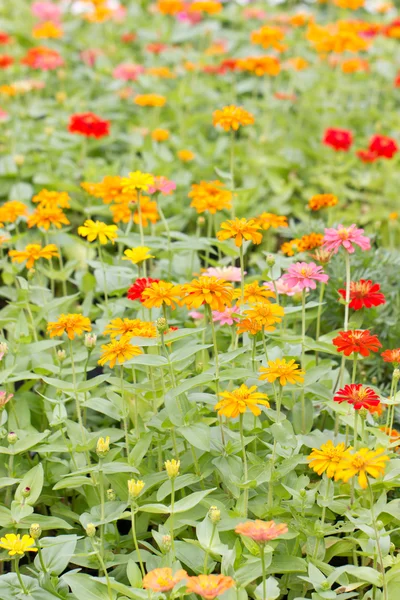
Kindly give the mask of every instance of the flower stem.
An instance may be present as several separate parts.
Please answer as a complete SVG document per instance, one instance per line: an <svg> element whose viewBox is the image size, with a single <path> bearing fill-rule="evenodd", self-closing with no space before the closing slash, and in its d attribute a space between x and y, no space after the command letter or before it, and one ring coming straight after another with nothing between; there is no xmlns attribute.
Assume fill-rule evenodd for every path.
<svg viewBox="0 0 400 600"><path fill-rule="evenodd" d="M107 288L106 273L101 246L100 242L98 242L99 258L101 263L103 275L104 285L104 291L105 303L107 307L108 305L108 293Z"/></svg>
<svg viewBox="0 0 400 600"><path fill-rule="evenodd" d="M98 469L99 475L100 497L100 519L102 522L100 526L100 553L103 558L104 556L104 528L105 508L104 484L103 463L102 458L99 458L99 462Z"/></svg>
<svg viewBox="0 0 400 600"><path fill-rule="evenodd" d="M29 595L29 593L23 582L20 572L19 567L19 558L16 558L15 561L15 571L17 575L18 580L25 595Z"/></svg>
<svg viewBox="0 0 400 600"><path fill-rule="evenodd" d="M247 482L248 478L248 468L246 450L244 441L243 420L243 414L240 414L239 420L240 430L240 435L242 450L243 463L244 471L244 481ZM244 516L247 517L248 511L248 490L247 486L244 490Z"/></svg>
<svg viewBox="0 0 400 600"><path fill-rule="evenodd" d="M131 513L132 535L135 548L138 558L141 571L143 578L145 574L145 572L144 567L141 555L140 550L137 539L136 528L135 511L133 505L131 508Z"/></svg>
<svg viewBox="0 0 400 600"><path fill-rule="evenodd" d="M319 304L317 314L316 335L316 342L318 342L320 335L321 316L322 312L322 305L324 296L325 288L325 283L321 283L319 298ZM318 366L319 357L318 350L315 354L316 367L317 366Z"/></svg>
<svg viewBox="0 0 400 600"><path fill-rule="evenodd" d="M240 259L241 279L241 309L243 312L244 298L244 259L243 242L240 248Z"/></svg>
<svg viewBox="0 0 400 600"><path fill-rule="evenodd" d="M266 600L266 572L264 544L260 544L260 554L262 570L262 582L263 596L262 600Z"/></svg>
<svg viewBox="0 0 400 600"><path fill-rule="evenodd" d="M170 525L171 548L172 554L172 562L176 561L175 560L175 553L174 530L174 515L175 493L175 482L174 478L171 478L171 502Z"/></svg>
<svg viewBox="0 0 400 600"><path fill-rule="evenodd" d="M124 381L124 376L123 365L121 365L120 370L121 394L123 413L124 414L123 419L123 423L125 438L125 442L126 452L128 463L129 461L129 457L130 451L129 442L128 423L129 410L127 406L125 406ZM127 409L128 410L128 414L125 414Z"/></svg>
<svg viewBox="0 0 400 600"><path fill-rule="evenodd" d="M345 255L345 260L346 280L345 307L344 328L344 332L348 331L349 314L350 294L351 273L350 272L350 257L348 252L346 250Z"/></svg>
<svg viewBox="0 0 400 600"><path fill-rule="evenodd" d="M76 374L75 365L73 355L72 341L68 339L70 353L72 373L73 385L75 401L77 418L81 429L82 441L83 445L86 445L86 437L84 428L83 423L81 409L78 395L77 391Z"/></svg>
<svg viewBox="0 0 400 600"><path fill-rule="evenodd" d="M205 550L205 555L203 567L203 573L207 575L208 569L208 565L209 549L207 548L206 552ZM216 529L216 523L212 523L212 530L209 543L209 547L211 547L215 535Z"/></svg>
<svg viewBox="0 0 400 600"><path fill-rule="evenodd" d="M380 543L380 538L376 522L374 511L374 498L372 488L369 480L367 477L370 500L370 508L373 526L375 534L376 543L378 554L382 578L383 596L383 600L388 600L388 594L386 578L385 569Z"/></svg>

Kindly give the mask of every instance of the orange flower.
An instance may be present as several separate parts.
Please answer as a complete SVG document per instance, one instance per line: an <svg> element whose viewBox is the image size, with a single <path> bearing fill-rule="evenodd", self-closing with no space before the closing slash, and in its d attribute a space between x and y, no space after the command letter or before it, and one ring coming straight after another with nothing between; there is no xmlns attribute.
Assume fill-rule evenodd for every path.
<svg viewBox="0 0 400 600"><path fill-rule="evenodd" d="M158 0L157 5L157 9L161 14L168 15L174 15L184 10L184 2L181 0Z"/></svg>
<svg viewBox="0 0 400 600"><path fill-rule="evenodd" d="M155 281L143 290L141 297L141 301L144 306L148 308L161 307L163 304L172 308L175 309L175 302L179 303L179 300L181 292L181 287L172 283L163 281Z"/></svg>
<svg viewBox="0 0 400 600"><path fill-rule="evenodd" d="M251 335L255 335L262 330L262 325L257 319L245 318L239 322L237 326L237 330L238 334L244 333L248 333Z"/></svg>
<svg viewBox="0 0 400 600"><path fill-rule="evenodd" d="M306 60L301 57L295 57L288 59L285 64L286 67L291 68L296 71L300 71L304 70L308 68L309 64Z"/></svg>
<svg viewBox="0 0 400 600"><path fill-rule="evenodd" d="M46 189L42 189L39 193L32 197L32 202L37 203L40 208L70 208L70 195L66 192L49 191Z"/></svg>
<svg viewBox="0 0 400 600"><path fill-rule="evenodd" d="M132 195L123 193L122 191L123 185L121 176L105 176L101 182L97 183L93 183L85 182L81 183L81 186L86 192L95 197L102 198L104 203L109 204L112 202L119 203L126 202L132 200Z"/></svg>
<svg viewBox="0 0 400 600"><path fill-rule="evenodd" d="M0 221L6 223L14 223L19 217L27 215L28 211L27 206L23 203L16 200L12 200L4 203L0 208Z"/></svg>
<svg viewBox="0 0 400 600"><path fill-rule="evenodd" d="M274 331L275 329L274 325L281 322L284 314L284 308L277 304L257 303L251 308L244 311L244 316L253 319L257 320L265 331Z"/></svg>
<svg viewBox="0 0 400 600"><path fill-rule="evenodd" d="M141 95L137 95L134 100L134 103L140 106L162 107L166 104L166 99L164 96L156 94L143 94Z"/></svg>
<svg viewBox="0 0 400 600"><path fill-rule="evenodd" d="M59 257L57 246L54 244L49 244L42 248L41 244L28 244L24 251L10 250L8 254L12 258L12 262L22 263L22 262L26 261L26 268L29 269L33 267L35 262L41 258L45 258L49 260L53 257Z"/></svg>
<svg viewBox="0 0 400 600"><path fill-rule="evenodd" d="M113 217L113 223L119 223L121 222L125 223L129 223L132 218L132 211L131 206L132 206L130 201L124 203L113 204L109 207Z"/></svg>
<svg viewBox="0 0 400 600"><path fill-rule="evenodd" d="M156 129L151 132L151 138L155 141L159 142L168 140L170 136L170 134L168 130L162 129Z"/></svg>
<svg viewBox="0 0 400 600"><path fill-rule="evenodd" d="M134 211L133 219L135 224L140 224L140 219L144 227L148 226L149 221L154 224L160 219L159 215L156 201L152 201L146 196L141 196L140 199L141 218L138 210Z"/></svg>
<svg viewBox="0 0 400 600"><path fill-rule="evenodd" d="M142 354L142 350L137 346L133 346L126 337L119 340L113 340L109 343L101 346L103 352L98 362L102 367L108 362L110 362L110 368L114 367L116 362L122 364L135 356Z"/></svg>
<svg viewBox="0 0 400 600"><path fill-rule="evenodd" d="M66 216L60 208L56 207L47 207L43 208L39 206L34 212L33 214L28 217L27 223L29 228L36 226L41 227L47 231L52 224L58 229L60 229L62 225L69 225L70 223Z"/></svg>
<svg viewBox="0 0 400 600"><path fill-rule="evenodd" d="M218 240L223 241L231 238L235 238L235 245L240 248L243 244L243 240L250 240L255 244L260 244L262 240L262 232L256 231L262 227L253 219L247 220L245 217L240 219L236 218L233 220L229 220L222 223L220 231L218 231L216 235Z"/></svg>
<svg viewBox="0 0 400 600"><path fill-rule="evenodd" d="M287 216L282 216L276 215L271 213L263 212L262 214L255 218L256 223L258 223L263 230L267 230L270 228L288 227Z"/></svg>
<svg viewBox="0 0 400 600"><path fill-rule="evenodd" d="M239 70L253 72L257 76L262 76L266 75L273 76L277 76L280 72L281 68L279 60L275 57L271 56L259 56L255 57L249 57L237 60L237 66Z"/></svg>
<svg viewBox="0 0 400 600"><path fill-rule="evenodd" d="M63 31L61 27L57 24L51 21L46 21L39 24L34 27L32 34L34 38L39 39L60 39L63 35Z"/></svg>
<svg viewBox="0 0 400 600"><path fill-rule="evenodd" d="M308 203L308 206L311 210L316 211L321 209L335 206L338 202L338 198L332 194L319 194L312 196Z"/></svg>
<svg viewBox="0 0 400 600"><path fill-rule="evenodd" d="M207 211L211 214L216 214L217 211L231 208L232 193L228 190L224 189L224 184L217 180L209 182L203 181L198 184L192 184L191 192L187 195L192 199L190 206L196 209L199 214Z"/></svg>
<svg viewBox="0 0 400 600"><path fill-rule="evenodd" d="M188 162L192 161L195 157L195 154L191 151L187 149L183 149L177 152L177 154L178 158L183 162Z"/></svg>
<svg viewBox="0 0 400 600"><path fill-rule="evenodd" d="M132 337L140 337L153 338L157 336L156 326L151 322L142 321L141 319L115 318L107 326L103 333L104 335L108 335L112 338L115 338L119 336L129 339Z"/></svg>
<svg viewBox="0 0 400 600"><path fill-rule="evenodd" d="M146 73L151 76L160 78L165 79L171 79L176 78L176 74L173 72L167 67L159 66L161 67L151 67L147 69Z"/></svg>
<svg viewBox="0 0 400 600"><path fill-rule="evenodd" d="M262 46L262 48L266 49L271 47L278 51L281 51L285 49L285 46L281 43L284 38L284 34L283 30L277 27L273 27L265 25L258 30L251 32L251 41L253 44Z"/></svg>
<svg viewBox="0 0 400 600"><path fill-rule="evenodd" d="M222 312L226 306L230 306L233 298L234 290L230 282L215 277L201 276L197 279L193 279L191 283L187 283L182 286L183 301L189 308L198 308L205 302L212 310L216 310Z"/></svg>
<svg viewBox="0 0 400 600"><path fill-rule="evenodd" d="M268 396L266 394L257 391L257 386L251 386L249 389L244 383L240 387L232 391L225 391L218 394L222 399L214 406L220 416L225 416L228 418L235 418L245 413L249 409L254 416L258 416L262 413L257 405L263 405L269 408Z"/></svg>
<svg viewBox="0 0 400 600"><path fill-rule="evenodd" d="M277 524L273 521L265 522L257 519L254 522L250 521L240 524L235 528L235 532L246 537L248 537L260 544L264 544L269 541L273 540L282 535L288 532L288 528L285 523Z"/></svg>
<svg viewBox="0 0 400 600"><path fill-rule="evenodd" d="M75 335L80 336L85 331L90 332L92 328L89 318L75 313L73 314L61 314L56 322L48 322L47 330L51 338L56 336L60 337L66 332L70 340L74 339Z"/></svg>
<svg viewBox="0 0 400 600"><path fill-rule="evenodd" d="M217 110L213 114L213 125L215 126L219 125L226 131L232 130L237 131L239 127L254 124L254 116L243 108L233 105L229 105Z"/></svg>
<svg viewBox="0 0 400 600"><path fill-rule="evenodd" d="M275 293L264 286L260 286L257 280L251 283L244 286L244 304L264 303L268 303L270 302L269 298L275 298ZM241 302L241 290L235 290L234 298L238 298L238 304L242 303Z"/></svg>
<svg viewBox="0 0 400 600"><path fill-rule="evenodd" d="M211 15L219 13L222 9L222 4L215 0L193 0L189 5L189 12L203 12Z"/></svg>
<svg viewBox="0 0 400 600"><path fill-rule="evenodd" d="M368 72L369 70L369 63L366 61L359 58L355 58L346 60L341 63L341 69L343 73L347 73Z"/></svg>
<svg viewBox="0 0 400 600"><path fill-rule="evenodd" d="M200 576L189 577L187 587L188 592L197 594L208 600L213 600L218 596L222 595L226 591L234 585L234 581L231 577L222 575L198 575Z"/></svg>
<svg viewBox="0 0 400 600"><path fill-rule="evenodd" d="M154 592L166 592L172 590L176 584L187 577L187 572L183 570L178 570L174 575L171 568L166 567L162 568L156 568L146 574L143 579L143 589L149 589Z"/></svg>

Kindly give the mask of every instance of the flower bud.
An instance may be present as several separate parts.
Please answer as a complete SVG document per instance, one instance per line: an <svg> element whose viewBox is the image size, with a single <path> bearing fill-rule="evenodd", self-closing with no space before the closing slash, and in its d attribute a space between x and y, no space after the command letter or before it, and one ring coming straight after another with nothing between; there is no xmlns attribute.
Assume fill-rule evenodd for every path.
<svg viewBox="0 0 400 600"><path fill-rule="evenodd" d="M376 376L372 376L371 381L372 384L375 385L378 383L378 380Z"/></svg>
<svg viewBox="0 0 400 600"><path fill-rule="evenodd" d="M0 342L0 361L8 352L8 346L6 342Z"/></svg>
<svg viewBox="0 0 400 600"><path fill-rule="evenodd" d="M84 344L87 349L91 351L92 350L95 348L97 339L97 335L95 334L89 333L85 335L85 337Z"/></svg>
<svg viewBox="0 0 400 600"><path fill-rule="evenodd" d="M21 166L24 164L25 160L25 159L24 155L15 155L13 156L14 162L17 166Z"/></svg>
<svg viewBox="0 0 400 600"><path fill-rule="evenodd" d="M400 369L396 368L395 368L393 372L393 378L397 380L400 378Z"/></svg>
<svg viewBox="0 0 400 600"><path fill-rule="evenodd" d="M85 530L88 537L92 538L96 536L96 527L91 523L89 523L86 527L86 529Z"/></svg>
<svg viewBox="0 0 400 600"><path fill-rule="evenodd" d="M16 433L14 432L9 432L7 438L8 443L12 445L13 445L18 441L18 437Z"/></svg>
<svg viewBox="0 0 400 600"><path fill-rule="evenodd" d="M54 127L48 126L49 127L45 127L44 132L45 134L49 136L53 135L54 131Z"/></svg>
<svg viewBox="0 0 400 600"><path fill-rule="evenodd" d="M35 523L31 525L30 530L29 532L31 537L36 540L37 539L41 536L42 531L40 525Z"/></svg>
<svg viewBox="0 0 400 600"><path fill-rule="evenodd" d="M203 216L199 216L197 220L197 224L200 226L203 226L205 223L206 222L204 217Z"/></svg>
<svg viewBox="0 0 400 600"><path fill-rule="evenodd" d="M128 480L128 486L129 498L132 500L139 496L145 485L145 483L141 480L136 480L130 479L132 480Z"/></svg>
<svg viewBox="0 0 400 600"><path fill-rule="evenodd" d="M368 410L364 407L362 407L362 408L358 410L358 412L361 418L364 420L366 419L368 414Z"/></svg>
<svg viewBox="0 0 400 600"><path fill-rule="evenodd" d="M174 459L170 460L165 461L164 465L167 472L169 479L173 479L178 476L180 467L180 461L177 461Z"/></svg>
<svg viewBox="0 0 400 600"><path fill-rule="evenodd" d="M64 103L67 98L66 92L60 91L56 93L55 97L57 102L61 104Z"/></svg>
<svg viewBox="0 0 400 600"><path fill-rule="evenodd" d="M62 349L61 349L57 351L57 358L60 363L61 363L65 360L66 356L66 351Z"/></svg>
<svg viewBox="0 0 400 600"><path fill-rule="evenodd" d="M13 396L13 394L6 394L8 393L4 391L0 391L0 411L4 410L4 409L6 405L11 399Z"/></svg>
<svg viewBox="0 0 400 600"><path fill-rule="evenodd" d="M111 488L106 491L106 496L108 501L115 501L117 498L115 491Z"/></svg>
<svg viewBox="0 0 400 600"><path fill-rule="evenodd" d="M221 518L221 513L219 508L215 506L211 506L209 509L208 515L212 523L215 524L219 522Z"/></svg>
<svg viewBox="0 0 400 600"><path fill-rule="evenodd" d="M267 265L270 267L273 267L275 264L275 258L272 254L268 254L266 258Z"/></svg>
<svg viewBox="0 0 400 600"><path fill-rule="evenodd" d="M108 435L105 439L102 437L99 438L97 443L96 450L97 455L101 458L106 456L110 449L109 445L110 441L110 437Z"/></svg>
<svg viewBox="0 0 400 600"><path fill-rule="evenodd" d="M156 327L159 334L163 334L167 332L169 327L168 324L167 320L163 317L161 317L156 320Z"/></svg>
<svg viewBox="0 0 400 600"><path fill-rule="evenodd" d="M303 489L299 491L299 494L301 498L305 498L307 495L307 494L306 490Z"/></svg>
<svg viewBox="0 0 400 600"><path fill-rule="evenodd" d="M23 489L21 493L21 494L23 498L28 498L30 496L31 492L31 488L28 486L24 488Z"/></svg>
<svg viewBox="0 0 400 600"><path fill-rule="evenodd" d="M197 374L201 374L203 372L204 368L204 363L201 361L199 361L196 365L195 369Z"/></svg>
<svg viewBox="0 0 400 600"><path fill-rule="evenodd" d="M167 534L162 537L161 543L161 547L164 552L168 552L171 548L172 545L171 536Z"/></svg>

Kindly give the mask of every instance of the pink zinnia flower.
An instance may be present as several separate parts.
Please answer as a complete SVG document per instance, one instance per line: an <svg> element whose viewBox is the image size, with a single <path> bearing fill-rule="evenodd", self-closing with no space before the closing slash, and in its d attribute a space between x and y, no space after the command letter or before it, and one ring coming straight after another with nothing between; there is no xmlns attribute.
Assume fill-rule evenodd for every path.
<svg viewBox="0 0 400 600"><path fill-rule="evenodd" d="M49 21L58 22L61 17L61 8L57 5L51 2L34 2L31 7L31 11L33 15L42 21Z"/></svg>
<svg viewBox="0 0 400 600"><path fill-rule="evenodd" d="M288 283L281 277L275 281L276 290L280 295L293 296L302 292L302 288L297 285L293 286L288 285ZM275 292L274 282L264 282L263 285L272 291Z"/></svg>
<svg viewBox="0 0 400 600"><path fill-rule="evenodd" d="M222 325L231 325L235 322L239 322L238 318L233 316L234 313L238 313L240 310L236 305L231 307L226 307L223 312L217 311L212 311L213 319L214 322L218 322Z"/></svg>
<svg viewBox="0 0 400 600"><path fill-rule="evenodd" d="M198 311L190 311L188 314L189 316L195 320L200 320L204 318L204 314Z"/></svg>
<svg viewBox="0 0 400 600"><path fill-rule="evenodd" d="M340 224L339 223L337 229L333 228L325 229L325 234L323 242L323 246L325 250L331 251L336 254L341 246L349 253L354 253L355 249L353 245L354 244L358 245L362 250L369 250L371 246L369 237L363 235L364 231L363 229L358 229L356 225L354 224L347 228Z"/></svg>
<svg viewBox="0 0 400 600"><path fill-rule="evenodd" d="M213 277L213 276L219 279L223 279L230 282L241 282L241 269L238 267L228 266L230 267L209 267L204 273L205 276ZM247 272L243 273L246 274Z"/></svg>
<svg viewBox="0 0 400 600"><path fill-rule="evenodd" d="M163 176L157 176L153 185L149 186L148 191L151 194L155 194L153 193L159 192L164 195L170 195L176 188L176 184L174 181L170 180Z"/></svg>
<svg viewBox="0 0 400 600"><path fill-rule="evenodd" d="M80 57L84 64L85 64L90 67L94 66L97 60L103 53L101 49L93 48L88 48L80 52Z"/></svg>
<svg viewBox="0 0 400 600"><path fill-rule="evenodd" d="M146 70L143 66L132 63L120 63L113 71L113 78L128 81L135 81L141 73L142 73Z"/></svg>
<svg viewBox="0 0 400 600"><path fill-rule="evenodd" d="M290 266L287 273L282 277L289 287L297 286L302 290L308 288L315 289L317 281L325 283L329 280L328 275L323 272L323 268L313 263L298 262Z"/></svg>
<svg viewBox="0 0 400 600"><path fill-rule="evenodd" d="M8 120L9 116L7 112L6 112L0 108L0 122L4 122Z"/></svg>

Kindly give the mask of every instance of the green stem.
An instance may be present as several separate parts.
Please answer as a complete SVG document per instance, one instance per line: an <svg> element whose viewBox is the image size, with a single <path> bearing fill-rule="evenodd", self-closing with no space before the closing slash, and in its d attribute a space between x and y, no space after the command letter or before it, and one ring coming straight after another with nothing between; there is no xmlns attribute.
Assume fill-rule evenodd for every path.
<svg viewBox="0 0 400 600"><path fill-rule="evenodd" d="M216 530L216 523L212 523L212 531L209 543L209 546L205 552L205 555L203 567L203 573L206 574L208 573L208 565L209 549L212 545Z"/></svg>
<svg viewBox="0 0 400 600"><path fill-rule="evenodd" d="M302 295L302 344L301 363L303 370L305 367L305 346L306 324L306 313L305 306L306 292L303 288ZM305 396L305 392L304 383L303 383L301 395L301 411L302 433L305 434L306 432L306 417Z"/></svg>
<svg viewBox="0 0 400 600"><path fill-rule="evenodd" d="M35 541L35 545L38 550L38 555L40 564L43 572L46 573L48 572L44 563L42 551L39 539L36 539Z"/></svg>
<svg viewBox="0 0 400 600"><path fill-rule="evenodd" d="M102 458L99 458L98 472L99 472L100 497L100 518L101 522L100 529L100 553L103 558L104 556L104 533L105 525L104 527L105 511L105 506L104 483L103 462Z"/></svg>
<svg viewBox="0 0 400 600"><path fill-rule="evenodd" d="M346 333L348 330L349 315L350 293L351 276L350 267L350 257L348 252L346 250L345 255L345 259L346 281L345 306L344 329Z"/></svg>
<svg viewBox="0 0 400 600"><path fill-rule="evenodd" d="M354 450L357 450L358 440L358 412L355 408L354 419Z"/></svg>
<svg viewBox="0 0 400 600"><path fill-rule="evenodd" d="M241 311L243 311L244 299L244 257L243 242L240 248L240 259L241 279Z"/></svg>
<svg viewBox="0 0 400 600"><path fill-rule="evenodd" d="M23 582L20 572L19 567L19 558L16 558L15 561L15 571L17 575L18 580L25 595L29 595L29 593Z"/></svg>
<svg viewBox="0 0 400 600"><path fill-rule="evenodd" d="M385 569L380 543L380 537L377 526L374 511L374 498L372 488L369 480L367 477L370 500L370 508L373 526L375 534L376 542L378 553L381 573L382 577L383 597L384 600L388 600L388 594L386 578Z"/></svg>
<svg viewBox="0 0 400 600"><path fill-rule="evenodd" d="M324 296L325 288L326 287L325 283L321 283L320 291L319 296L319 304L317 314L316 335L316 341L318 342L320 335L321 318L322 312L322 305ZM315 353L315 357L316 365L318 365L319 358L318 351Z"/></svg>
<svg viewBox="0 0 400 600"><path fill-rule="evenodd" d="M240 431L240 435L242 450L243 463L244 471L244 482L248 482L248 470L247 457L244 439L243 422L243 413L241 413L239 419ZM248 511L248 490L247 486L244 490L244 516L247 517Z"/></svg>
<svg viewBox="0 0 400 600"><path fill-rule="evenodd" d="M144 567L141 555L140 550L137 539L135 513L133 505L131 508L131 513L132 535L135 548L138 558L142 575L144 578L145 572Z"/></svg>
<svg viewBox="0 0 400 600"><path fill-rule="evenodd" d="M128 462L129 462L130 447L129 446L129 437L128 426L129 408L125 405L124 382L124 376L123 365L120 366L120 371L121 394L123 413L123 426L124 430L125 440L126 453Z"/></svg>
<svg viewBox="0 0 400 600"><path fill-rule="evenodd" d="M86 436L82 418L81 408L77 391L76 372L74 360L73 355L72 341L68 339L70 354L71 364L73 384L74 394L75 399L76 411L78 422L81 430L82 440L83 445L86 445Z"/></svg>
<svg viewBox="0 0 400 600"><path fill-rule="evenodd" d="M265 557L265 553L264 544L260 544L260 554L262 570L262 579L263 599L261 600L266 600L266 572Z"/></svg>
<svg viewBox="0 0 400 600"><path fill-rule="evenodd" d="M326 478L326 489L324 499L324 505L322 509L321 522L321 530L324 528L326 515L327 502L329 501L330 483L331 483L329 478ZM319 545L320 541L318 537L316 544L313 555L313 559L316 560L318 555Z"/></svg>
<svg viewBox="0 0 400 600"><path fill-rule="evenodd" d="M172 562L176 561L175 560L175 553L174 530L174 515L175 493L175 482L174 478L171 478L171 502L170 525L171 548L172 554Z"/></svg>
<svg viewBox="0 0 400 600"><path fill-rule="evenodd" d="M100 241L98 244L99 258L101 263L103 275L104 285L104 291L105 303L107 307L108 305L108 293L107 289L106 272L103 257Z"/></svg>

